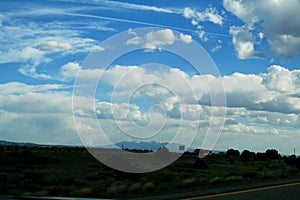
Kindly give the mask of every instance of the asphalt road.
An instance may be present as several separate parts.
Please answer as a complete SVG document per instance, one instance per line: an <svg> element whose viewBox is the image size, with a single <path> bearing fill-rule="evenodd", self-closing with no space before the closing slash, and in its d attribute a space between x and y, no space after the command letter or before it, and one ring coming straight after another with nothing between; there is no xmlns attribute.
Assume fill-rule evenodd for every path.
<svg viewBox="0 0 300 200"><path fill-rule="evenodd" d="M276 200L299 200L300 198L300 182L296 183L286 184L271 186L263 187L252 189L237 191L233 192L223 193L213 195L209 195L203 196L184 199L185 200L196 200L200 199L219 200L254 200L252 199L259 200L271 200L269 199Z"/></svg>

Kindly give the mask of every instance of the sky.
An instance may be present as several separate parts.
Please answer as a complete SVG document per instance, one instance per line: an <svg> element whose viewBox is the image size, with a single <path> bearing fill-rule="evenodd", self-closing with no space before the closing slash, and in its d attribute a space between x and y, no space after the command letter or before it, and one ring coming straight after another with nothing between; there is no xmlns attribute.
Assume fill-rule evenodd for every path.
<svg viewBox="0 0 300 200"><path fill-rule="evenodd" d="M226 110L226 115L218 116L223 129L216 128L218 133L212 140L213 148L218 151L233 148L241 150L264 151L273 147L283 154L289 154L300 149L300 0L280 0L253 1L239 0L205 0L170 1L160 0L148 1L70 0L36 1L14 1L2 0L0 4L0 140L48 144L87 145L105 145L110 142L135 141L177 142L199 148L207 136L212 125L216 125L213 117L217 112ZM167 50L173 49L202 63L202 72L185 58ZM201 45L195 49L191 48L195 43ZM121 54L131 48L136 50ZM116 58L107 62L115 53ZM222 99L221 95L226 95L226 102ZM218 100L213 103L214 96Z"/></svg>

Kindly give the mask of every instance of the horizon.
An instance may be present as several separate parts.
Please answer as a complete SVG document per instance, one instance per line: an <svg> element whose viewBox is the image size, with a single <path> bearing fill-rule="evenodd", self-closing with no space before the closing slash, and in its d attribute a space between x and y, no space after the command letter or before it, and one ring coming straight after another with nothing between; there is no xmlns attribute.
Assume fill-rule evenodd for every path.
<svg viewBox="0 0 300 200"><path fill-rule="evenodd" d="M299 0L283 1L249 2L230 0L204 2L193 0L183 3L179 0L171 1L153 1L121 0L117 1L99 0L51 0L43 2L33 1L12 1L5 0L0 2L0 53L0 140L59 145L108 145L126 141L145 142L151 140L162 143L182 143L188 148L206 147L211 150L220 149L249 149L255 152L263 152L268 149L275 149L285 155L293 154L294 149L300 149L300 30L300 4ZM110 57L112 52L118 54L117 58L110 62L105 59ZM188 52L180 52L180 48L191 50ZM192 63L188 58L199 59ZM133 51L125 52L128 48Z"/></svg>
<svg viewBox="0 0 300 200"><path fill-rule="evenodd" d="M166 142L161 142L161 143L153 141L147 142L139 142L131 141L133 142L125 141L124 142L120 142L116 144L114 144L115 146L114 147L110 146L92 146L88 147L88 148L93 148L110 149L117 149L130 150L128 151L135 150L156 151L160 149L161 147L157 149L147 149L142 146L135 146L138 148L132 148L124 146L118 146L126 143L130 145L135 144L137 144L135 145L142 143L149 143L166 144ZM0 140L0 143L2 142L7 143L16 143L12 146L20 144L24 144L26 145L21 145L22 147L27 145L26 144L38 145L36 146L38 147L42 146L41 147L45 146L50 147L61 147L74 148L72 147L84 148L86 149L87 147L85 146L83 144L79 145L67 145L47 144L41 144L37 143L27 142L10 141ZM214 154L222 153L226 153L229 149L237 150L241 153L246 150L247 150L254 153L264 153L268 150L274 150L272 149L274 148L269 148L263 151L252 151L251 149L247 148L243 149L239 149L232 147L233 148L221 149L213 149L209 151ZM279 151L277 152L282 156L288 156L295 155L296 157L300 157L300 155L295 149L295 153L289 154L282 154L281 152L276 149L275 149L273 149ZM200 149L189 148L183 152L188 152L192 153L196 150L206 150L204 149ZM169 151L173 153L177 153L181 154L182 152L178 149L174 149L175 147L173 149L168 149ZM0 144L0 147L1 146L9 146L11 145L4 144ZM178 148L180 144L174 144L172 145L177 145Z"/></svg>

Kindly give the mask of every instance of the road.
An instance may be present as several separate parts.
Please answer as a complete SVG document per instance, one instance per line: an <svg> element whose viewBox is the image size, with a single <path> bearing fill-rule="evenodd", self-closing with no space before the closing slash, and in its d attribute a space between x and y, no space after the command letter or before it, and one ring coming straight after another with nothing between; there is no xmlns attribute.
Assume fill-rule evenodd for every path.
<svg viewBox="0 0 300 200"><path fill-rule="evenodd" d="M232 192L222 193L218 194L201 196L197 197L187 198L183 200L199 200L203 199L216 200L254 200L252 199L259 200L270 200L268 199L277 200L283 200L281 199L290 200L299 200L300 198L300 182L296 182L298 183L292 183L279 185L263 187L252 189L238 191Z"/></svg>

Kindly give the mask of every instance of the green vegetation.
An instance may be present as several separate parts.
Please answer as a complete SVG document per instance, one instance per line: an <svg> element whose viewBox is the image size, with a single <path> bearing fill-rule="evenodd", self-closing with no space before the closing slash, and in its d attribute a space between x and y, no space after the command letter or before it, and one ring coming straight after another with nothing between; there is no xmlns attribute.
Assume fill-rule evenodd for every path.
<svg viewBox="0 0 300 200"><path fill-rule="evenodd" d="M231 149L224 153L209 155L202 159L199 159L197 153L186 153L179 159L169 166L161 170L144 174L130 174L114 170L100 163L95 159L83 148L34 147L30 148L26 147L1 146L0 149L0 195L61 196L109 198L112 197L124 197L132 195L144 195L159 192L169 192L196 188L200 186L207 185L247 182L257 180L274 179L300 176L300 158L293 155L286 157L281 157L276 150L268 150L263 153L254 153L247 150L241 152Z"/></svg>

